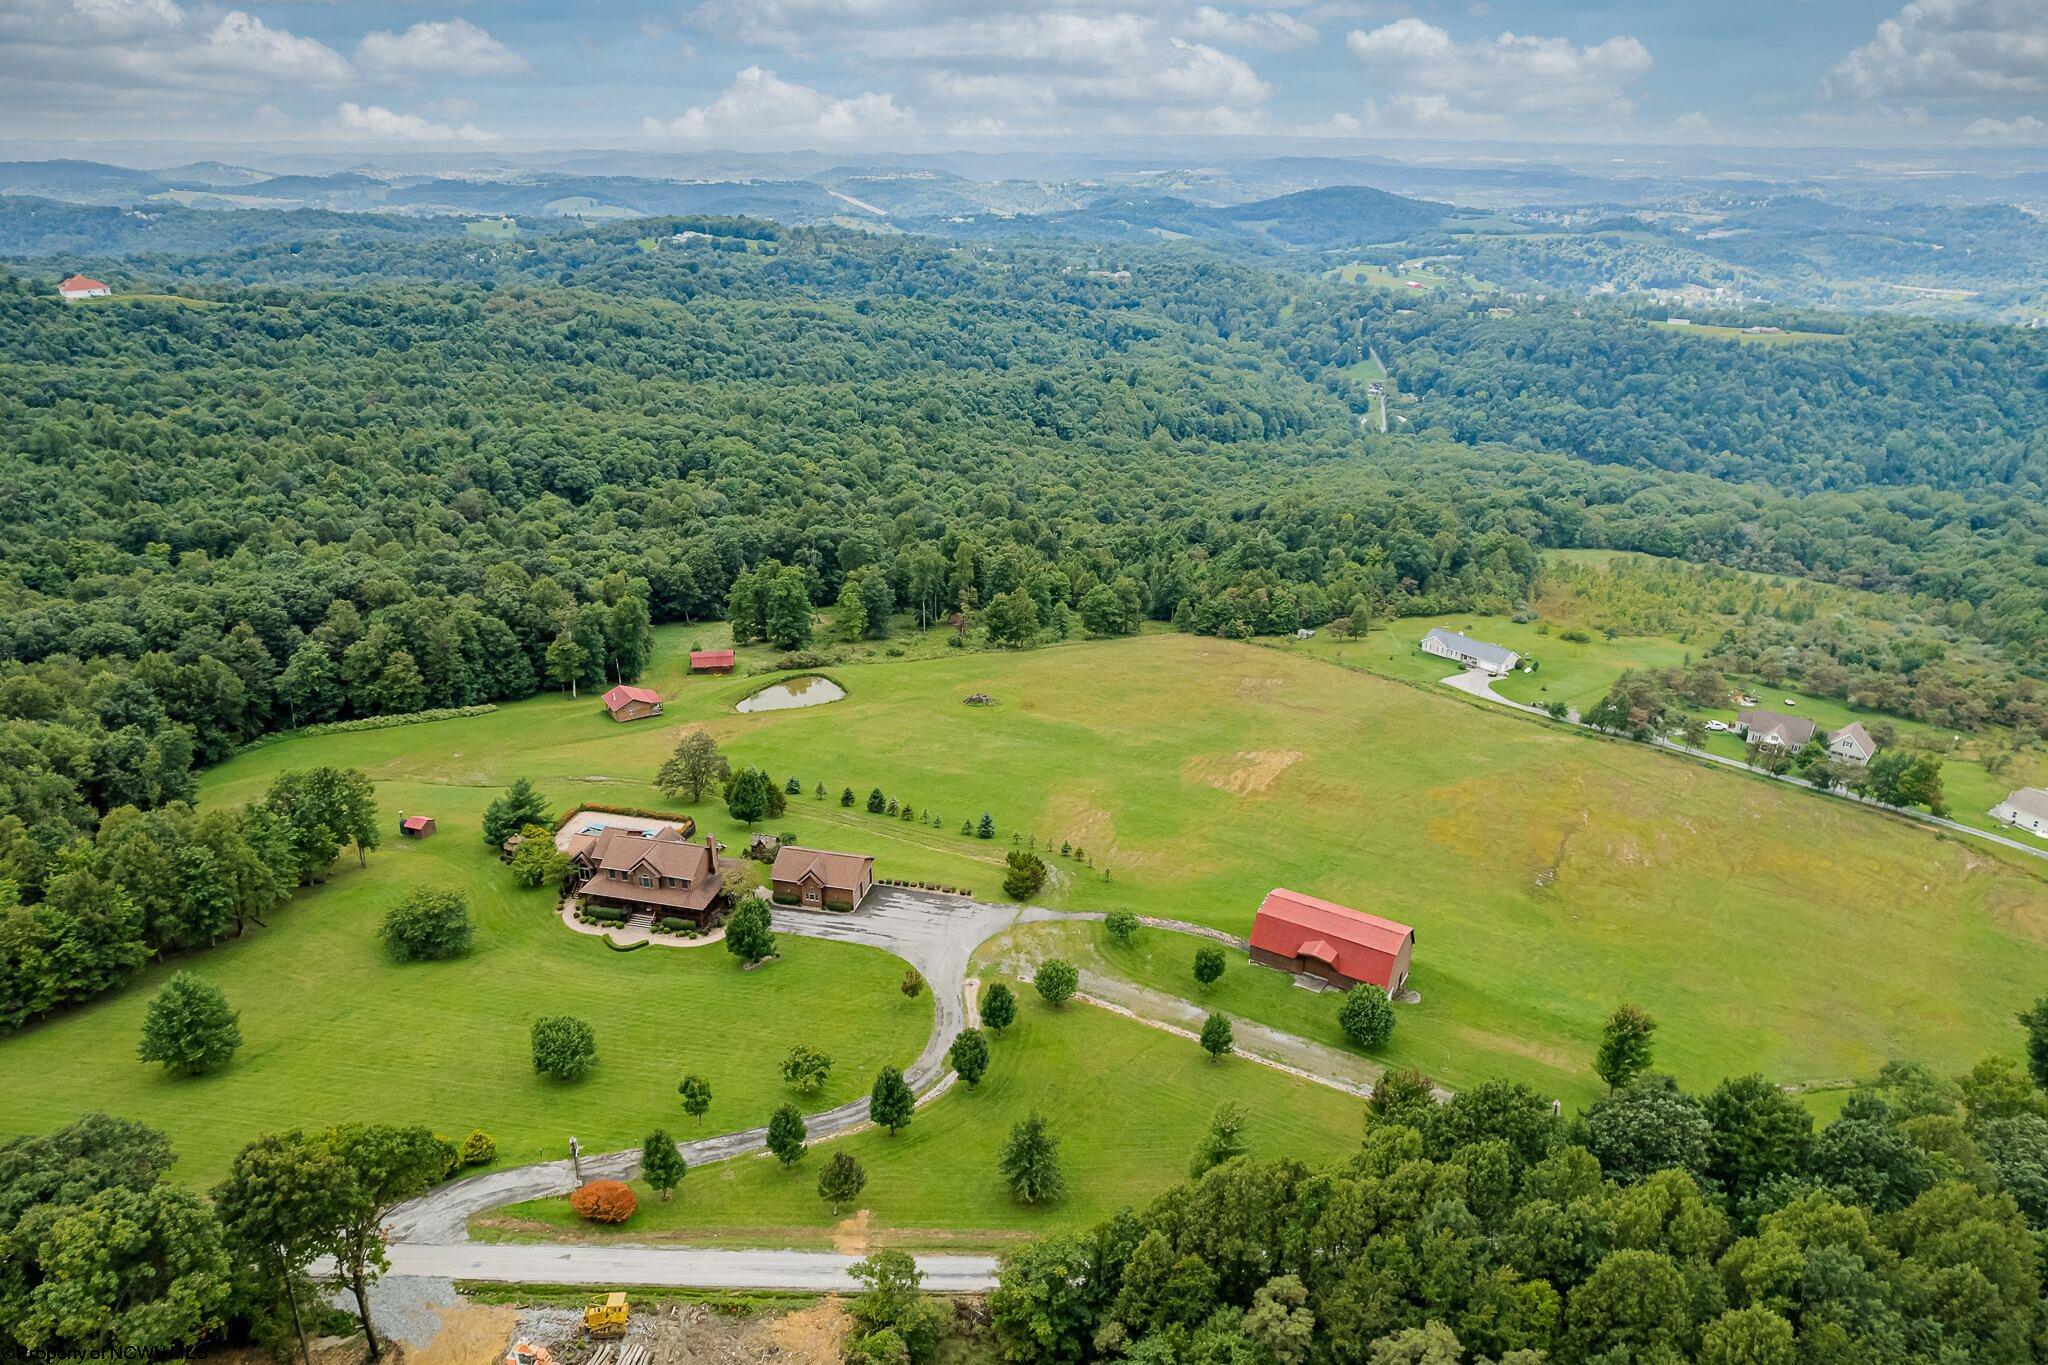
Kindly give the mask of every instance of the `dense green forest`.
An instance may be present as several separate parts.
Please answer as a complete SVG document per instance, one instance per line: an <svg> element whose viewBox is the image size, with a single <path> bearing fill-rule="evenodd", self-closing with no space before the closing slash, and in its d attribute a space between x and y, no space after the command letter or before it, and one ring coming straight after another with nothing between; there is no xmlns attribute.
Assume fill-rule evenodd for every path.
<svg viewBox="0 0 2048 1365"><path fill-rule="evenodd" d="M1437 1104L1421 1077L1394 1074L1375 1092L1360 1153L1331 1169L1237 1157L1203 1170L1141 1211L1124 1211L1086 1234L1047 1238L1007 1257L989 1305L994 1339L1006 1362L1330 1362L1335 1365L1473 1361L1741 1365L1805 1362L2023 1362L2039 1359L2044 1329L2038 1250L2048 1218L2048 1100L2016 1063L1993 1057L1956 1081L1896 1063L1853 1094L1840 1117L1819 1130L1805 1107L1760 1076L1732 1077L1704 1096L1689 1096L1663 1077L1636 1078L1569 1121L1529 1088L1489 1081Z"/></svg>
<svg viewBox="0 0 2048 1365"><path fill-rule="evenodd" d="M2038 494L2039 341L2016 333L1874 324L1849 342L1849 379L1821 372L1836 344L1771 351L1666 338L1625 317L1486 320L1468 299L1405 312L1350 289L1197 247L1139 250L1118 274L1090 274L1067 249L963 248L917 239L711 220L643 221L522 241L330 234L329 215L226 214L215 250L127 256L122 280L187 296L63 306L50 287L77 259L20 264L0 293L0 872L33 900L64 848L121 805L148 809L190 797L192 770L277 727L476 703L635 676L650 622L720 616L775 589L822 607L855 584L878 630L888 608L966 612L992 644L1015 645L1151 620L1237 637L1356 617L1515 607L1528 599L1542 546L1620 547L1907 594L1929 628L1992 643L2015 668L2036 668L2048 630L2048 528ZM1425 394L1421 438L1365 434L1355 365L1373 347ZM1906 431L1943 403L1971 416L1969 433L1923 446L1886 441L1888 487L1825 489L1874 426ZM1758 415L1756 394L1781 394L1801 375L1813 391L1788 421ZM1772 458L1711 457L1753 433ZM270 230L301 219L303 240L267 246ZM1522 449L1526 429L1551 434L1558 449Z"/></svg>
<svg viewBox="0 0 2048 1365"><path fill-rule="evenodd" d="M1500 441L1574 454L1584 459L1699 471L1802 491L1922 484L1941 489L2008 489L2037 501L2048 484L2048 333L1913 320L1866 319L1849 322L1839 340L1789 345L1747 344L1657 327L1618 311L1555 304L1524 309L1511 319L1446 307L1388 320L1392 370L1404 388L1426 399L1426 416L1462 441Z"/></svg>

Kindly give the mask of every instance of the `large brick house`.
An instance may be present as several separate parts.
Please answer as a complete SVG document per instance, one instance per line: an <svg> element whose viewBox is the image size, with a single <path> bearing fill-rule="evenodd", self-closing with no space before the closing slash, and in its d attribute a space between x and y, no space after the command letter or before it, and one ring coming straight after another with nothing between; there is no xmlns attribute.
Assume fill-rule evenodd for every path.
<svg viewBox="0 0 2048 1365"><path fill-rule="evenodd" d="M1365 981L1394 994L1402 989L1408 976L1415 932L1410 926L1284 889L1275 889L1267 895L1256 913L1249 947L1252 961L1299 975L1305 974L1346 988Z"/></svg>
<svg viewBox="0 0 2048 1365"><path fill-rule="evenodd" d="M572 893L588 904L650 915L653 920L681 917L704 929L716 918L723 892L713 841L693 842L671 827L652 830L608 825L596 833L572 836L565 850L576 870Z"/></svg>
<svg viewBox="0 0 2048 1365"><path fill-rule="evenodd" d="M873 868L874 860L872 856L809 849L787 844L778 850L771 872L772 894L776 902L812 909L851 910L856 908L874 884Z"/></svg>

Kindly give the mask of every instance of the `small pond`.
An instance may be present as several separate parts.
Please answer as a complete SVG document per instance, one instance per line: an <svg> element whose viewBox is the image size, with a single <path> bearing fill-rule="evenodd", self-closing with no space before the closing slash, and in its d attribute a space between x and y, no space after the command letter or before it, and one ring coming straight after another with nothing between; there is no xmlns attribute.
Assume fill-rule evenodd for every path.
<svg viewBox="0 0 2048 1365"><path fill-rule="evenodd" d="M739 712L750 713L816 706L840 700L846 695L843 689L829 678L812 675L789 679L762 689L739 702L736 707Z"/></svg>

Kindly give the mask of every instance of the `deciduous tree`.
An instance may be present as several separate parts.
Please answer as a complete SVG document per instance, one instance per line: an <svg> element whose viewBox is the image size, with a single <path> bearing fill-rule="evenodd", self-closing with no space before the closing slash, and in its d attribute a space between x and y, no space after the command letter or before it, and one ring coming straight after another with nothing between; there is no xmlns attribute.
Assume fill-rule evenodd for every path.
<svg viewBox="0 0 2048 1365"><path fill-rule="evenodd" d="M176 1074L193 1075L225 1066L242 1044L237 1015L219 988L191 971L181 971L172 977L153 1000L146 1014L137 1055L145 1062L159 1062Z"/></svg>
<svg viewBox="0 0 2048 1365"><path fill-rule="evenodd" d="M689 1166L667 1130L658 1128L643 1141L641 1175L648 1185L659 1193L663 1202L669 1201L675 1188L681 1183Z"/></svg>

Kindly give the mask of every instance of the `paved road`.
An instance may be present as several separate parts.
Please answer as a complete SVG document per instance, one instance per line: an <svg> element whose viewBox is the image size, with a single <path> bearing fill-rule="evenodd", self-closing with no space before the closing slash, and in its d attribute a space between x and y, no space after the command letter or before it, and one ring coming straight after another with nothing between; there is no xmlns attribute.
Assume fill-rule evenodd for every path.
<svg viewBox="0 0 2048 1365"><path fill-rule="evenodd" d="M963 898L894 887L878 887L855 913L833 914L777 909L771 915L776 932L876 946L907 960L925 977L935 1002L935 1026L918 1058L904 1072L921 1105L943 1093L953 1080L945 1056L966 1020L965 981L968 960L982 942L1016 925L1064 918L1061 912L1032 907L987 905ZM573 1192L578 1174L567 1159L490 1172L445 1184L395 1209L385 1224L392 1243L445 1245L465 1242L470 1217L507 1204ZM677 1144L692 1167L764 1149L766 1126ZM843 1135L868 1122L868 1101L864 1096L805 1120L812 1141ZM581 1158L581 1179L630 1177L638 1171L640 1152L629 1150Z"/></svg>
<svg viewBox="0 0 2048 1365"><path fill-rule="evenodd" d="M1920 811L1893 807L1846 790L1821 791L1793 774L1774 774L1738 759L1695 749L1659 736L1650 741L1655 747L1773 780L1785 782L1815 794L1863 806L1925 825L1967 835L2048 861L2048 848ZM1491 689L1492 677L1477 668L1444 679L1445 686L1517 711L1548 717L1542 709L1509 700ZM1578 723L1576 714L1569 721Z"/></svg>
<svg viewBox="0 0 2048 1365"><path fill-rule="evenodd" d="M847 1291L861 1288L846 1271L858 1257L822 1252L611 1246L491 1245L467 1243L448 1245L397 1244L389 1247L390 1276L544 1284L683 1286L712 1288ZM925 1275L924 1289L934 1292L975 1292L993 1287L997 1262L992 1256L932 1255L916 1258Z"/></svg>

